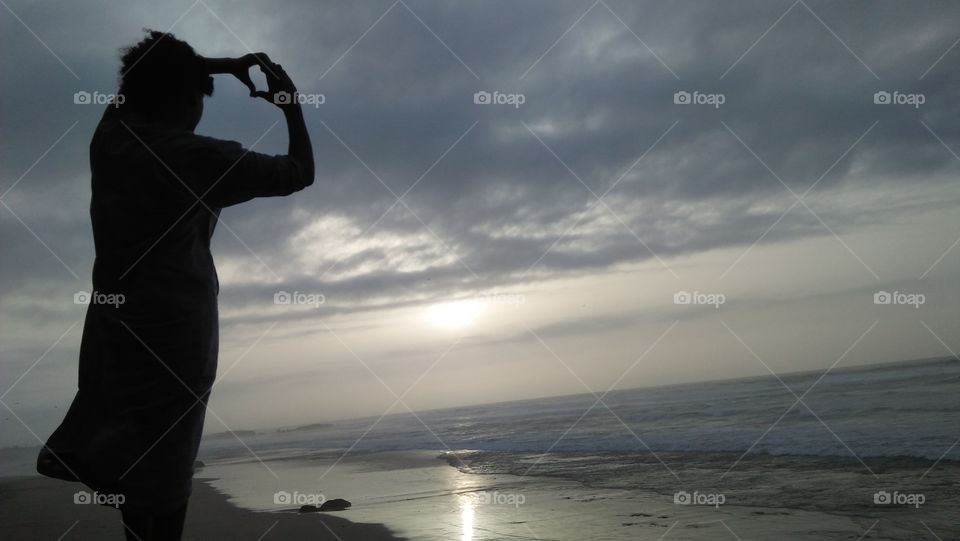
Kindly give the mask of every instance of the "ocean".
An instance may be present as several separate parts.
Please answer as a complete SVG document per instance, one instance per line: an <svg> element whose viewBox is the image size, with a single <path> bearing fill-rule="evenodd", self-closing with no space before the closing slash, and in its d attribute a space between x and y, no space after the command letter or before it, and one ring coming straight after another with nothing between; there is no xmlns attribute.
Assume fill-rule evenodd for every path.
<svg viewBox="0 0 960 541"><path fill-rule="evenodd" d="M783 539L960 539L960 361L939 359L797 374L614 391L602 396L587 394L446 409L205 437L200 458L209 465L198 472L242 508L295 512L298 494L350 499L355 505L345 516L353 520L381 522L412 539L737 539L777 537ZM293 498L277 500L277 494L294 494Z"/></svg>
<svg viewBox="0 0 960 541"><path fill-rule="evenodd" d="M456 451L463 450L512 452L637 451L668 452L747 452L753 454L870 457L960 458L960 449L947 450L960 433L960 361L946 359L866 367L787 375L613 391L602 397L586 394L392 415L241 434L242 442L271 455L349 449L353 451L420 450ZM211 459L243 457L248 451L234 435L222 433L205 438L201 454Z"/></svg>

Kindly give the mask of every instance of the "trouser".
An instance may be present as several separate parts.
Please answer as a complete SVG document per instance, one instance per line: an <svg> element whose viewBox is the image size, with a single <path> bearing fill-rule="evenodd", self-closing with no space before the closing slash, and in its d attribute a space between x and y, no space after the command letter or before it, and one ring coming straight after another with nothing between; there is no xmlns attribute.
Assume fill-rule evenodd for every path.
<svg viewBox="0 0 960 541"><path fill-rule="evenodd" d="M122 520L127 541L180 541L182 534L187 506L186 501L183 506L168 514L162 515L151 515L129 511L122 512Z"/></svg>

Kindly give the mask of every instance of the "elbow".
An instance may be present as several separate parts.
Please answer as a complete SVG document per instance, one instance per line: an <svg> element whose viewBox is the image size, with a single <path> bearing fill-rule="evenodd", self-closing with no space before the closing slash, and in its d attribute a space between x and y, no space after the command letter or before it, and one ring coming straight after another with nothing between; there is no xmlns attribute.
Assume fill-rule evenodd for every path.
<svg viewBox="0 0 960 541"><path fill-rule="evenodd" d="M314 172L311 168L309 171L304 171L301 175L299 183L298 191L310 186L314 184Z"/></svg>
<svg viewBox="0 0 960 541"><path fill-rule="evenodd" d="M314 167L312 162L307 162L294 158L293 161L296 167L296 189L293 191L299 191L313 184L315 175Z"/></svg>

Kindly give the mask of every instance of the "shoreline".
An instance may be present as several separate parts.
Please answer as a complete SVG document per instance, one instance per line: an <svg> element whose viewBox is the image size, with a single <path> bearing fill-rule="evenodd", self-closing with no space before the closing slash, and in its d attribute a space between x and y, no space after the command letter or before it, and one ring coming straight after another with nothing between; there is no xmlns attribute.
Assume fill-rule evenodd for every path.
<svg viewBox="0 0 960 541"><path fill-rule="evenodd" d="M466 464L458 464L449 454L433 450L395 451L347 454L323 452L299 458L287 455L262 462L248 459L209 462L196 476L183 539L319 539L323 540L472 539L488 535L522 539L617 539L658 538L666 534L692 540L724 538L731 530L745 538L818 539L938 539L956 538L960 515L959 463L943 460L930 472L930 460L903 457L867 460L878 479L853 458L761 456L745 458L726 480L718 478L730 463L730 455L662 454L681 479L674 479L664 465L648 454L560 453L544 457L540 467L527 470L537 455L459 451ZM119 513L107 507L73 505L73 493L84 485L33 476L0 478L0 539L122 539ZM352 509L336 513L297 513L296 506L276 504L276 491L344 498L354 503ZM925 500L921 506L877 505L873 498L876 490L923 493ZM673 491L723 496L719 505L675 501Z"/></svg>
<svg viewBox="0 0 960 541"><path fill-rule="evenodd" d="M377 541L403 541L383 524L353 522L344 517L350 511L335 513L313 513L250 511L230 503L227 495L210 485L211 479L195 478L186 518L183 539L202 541L213 539L255 540L262 539L311 539L332 541L358 539ZM119 512L112 508L95 505L79 505L74 503L74 494L80 490L89 490L83 485L37 476L0 477L0 538L13 541L29 541L67 539L84 540L120 540L124 538Z"/></svg>
<svg viewBox="0 0 960 541"><path fill-rule="evenodd" d="M462 451L467 468L458 468L447 452L421 450L352 453L328 471L336 456L326 454L267 461L286 490L317 490L354 501L354 516L369 522L382 522L394 531L414 539L442 540L487 535L523 539L588 539L602 534L605 539L657 538L671 530L679 539L721 539L732 530L745 538L820 539L856 539L867 534L873 539L937 539L928 533L927 526L946 539L958 533L957 491L948 482L958 478L959 464L946 460L923 482L918 479L933 461L910 458L868 460L879 476L876 480L857 460L840 457L746 457L725 481L719 477L732 460L729 455L683 454L690 462L676 465L677 455L660 455L676 467L677 480L650 454L552 456L544 460L545 469L525 470L537 456L508 453L513 461L472 461L483 452ZM249 461L209 464L204 473L218 478L214 485L230 495L232 503L248 509L269 510L272 477L263 464ZM919 508L900 505L876 505L873 494L879 490L921 491L927 499ZM676 492L723 496L719 506L674 500ZM600 462L581 460L591 456Z"/></svg>

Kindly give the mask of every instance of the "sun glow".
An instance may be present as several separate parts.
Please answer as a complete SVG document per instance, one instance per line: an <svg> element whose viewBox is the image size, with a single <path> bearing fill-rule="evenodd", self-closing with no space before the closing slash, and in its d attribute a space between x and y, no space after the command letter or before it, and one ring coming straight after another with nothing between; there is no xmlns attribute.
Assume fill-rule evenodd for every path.
<svg viewBox="0 0 960 541"><path fill-rule="evenodd" d="M450 328L462 328L474 322L481 311L480 302L473 300L462 300L436 304L430 306L427 310L427 319L433 324L441 327Z"/></svg>

